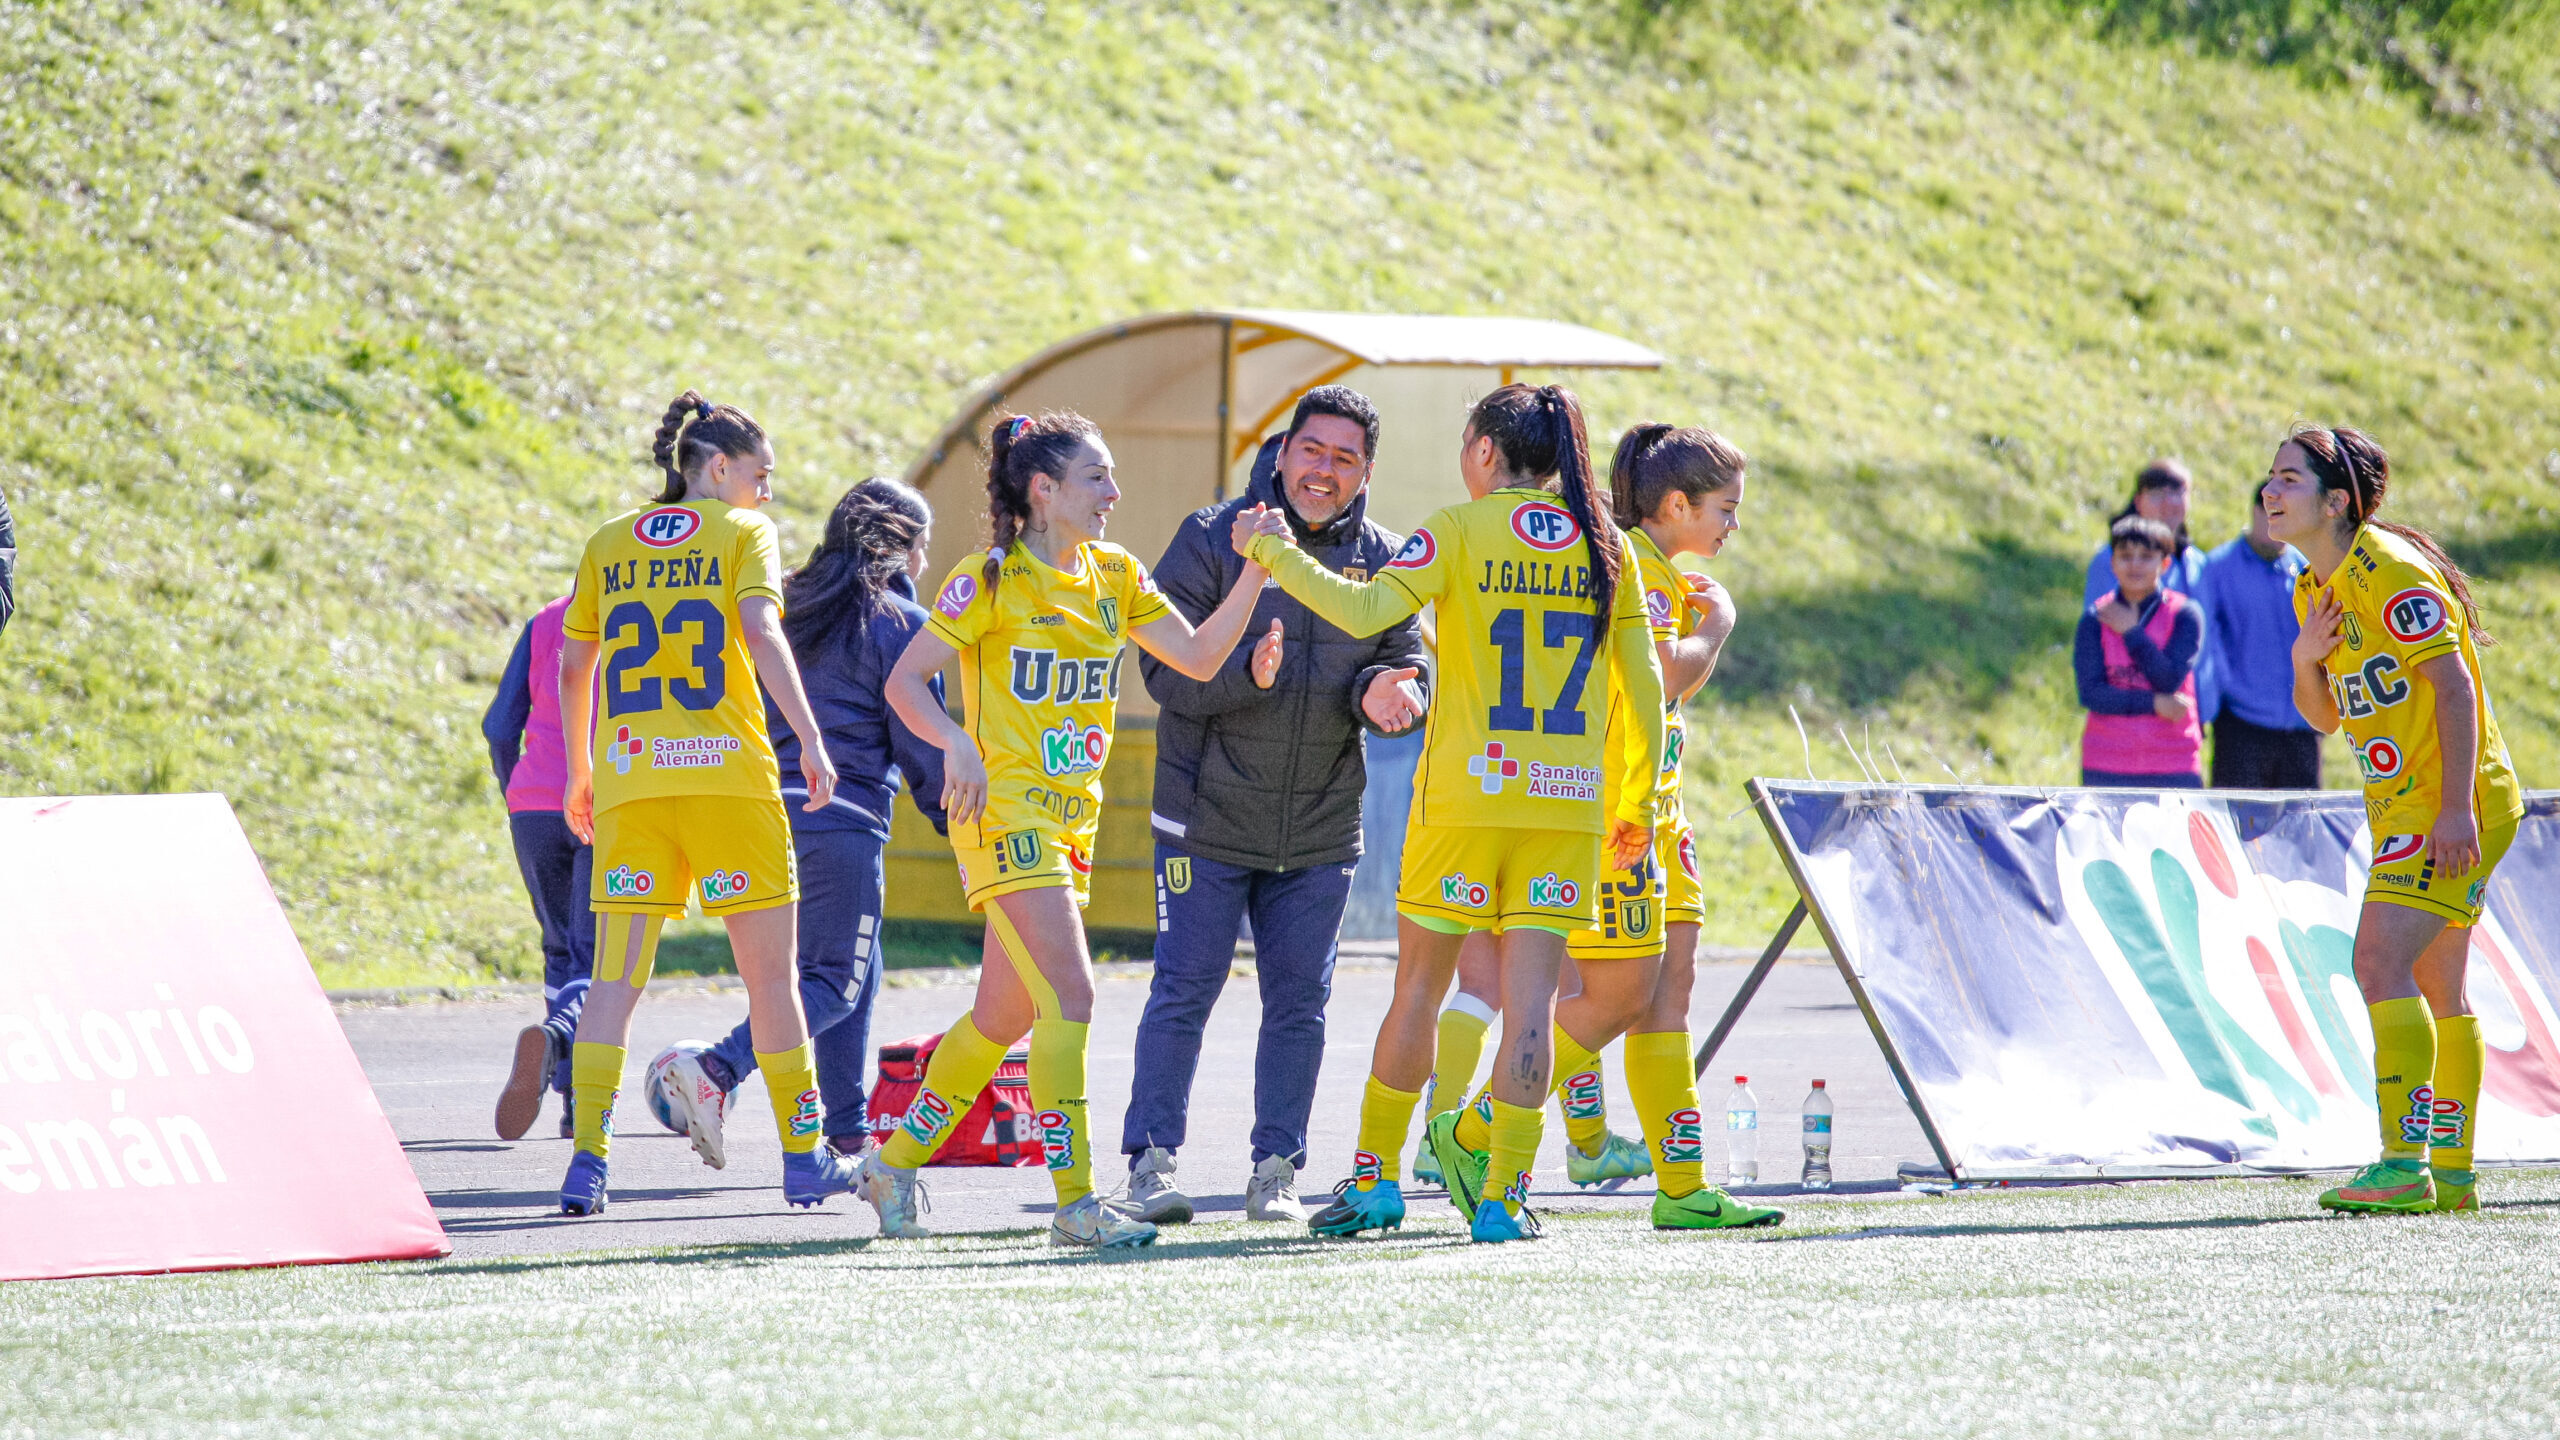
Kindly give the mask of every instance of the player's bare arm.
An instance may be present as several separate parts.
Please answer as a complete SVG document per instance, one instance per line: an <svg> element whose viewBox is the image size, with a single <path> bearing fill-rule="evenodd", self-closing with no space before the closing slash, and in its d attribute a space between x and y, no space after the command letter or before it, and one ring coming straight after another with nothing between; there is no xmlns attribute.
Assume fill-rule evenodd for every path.
<svg viewBox="0 0 2560 1440"><path fill-rule="evenodd" d="M988 784L984 763L971 736L937 703L928 687L929 678L941 672L958 654L952 646L928 629L919 631L909 642L884 686L885 697L902 722L914 733L944 752L945 774L941 800L952 825L974 823L985 808Z"/></svg>
<svg viewBox="0 0 2560 1440"><path fill-rule="evenodd" d="M2419 663L2414 669L2434 688L2434 718L2442 768L2439 811L2429 837L2430 851L2443 875L2466 875L2479 864L2482 852L2474 792L2480 740L2474 683L2458 652L2446 652Z"/></svg>
<svg viewBox="0 0 2560 1440"><path fill-rule="evenodd" d="M1241 638L1267 573L1262 566L1249 559L1220 605L1195 630L1176 608L1168 606L1164 614L1131 632L1131 636L1142 649L1191 679L1205 681L1212 679ZM1239 525L1250 517L1257 527L1265 516L1277 520L1277 513L1256 505L1238 515ZM1278 641L1271 638L1272 667L1276 673ZM1273 636L1280 629L1275 621Z"/></svg>
<svg viewBox="0 0 2560 1440"><path fill-rule="evenodd" d="M564 747L567 775L563 806L566 823L582 843L593 843L592 714L595 676L601 648L599 641L564 636L560 656L560 699L564 736L570 739Z"/></svg>

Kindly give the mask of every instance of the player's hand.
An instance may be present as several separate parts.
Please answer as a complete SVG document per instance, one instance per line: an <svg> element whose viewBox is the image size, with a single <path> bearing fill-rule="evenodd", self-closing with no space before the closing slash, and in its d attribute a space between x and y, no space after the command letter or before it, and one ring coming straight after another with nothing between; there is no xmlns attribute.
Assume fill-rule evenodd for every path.
<svg viewBox="0 0 2560 1440"><path fill-rule="evenodd" d="M2175 721L2182 721L2195 712L2195 702L2182 692L2154 693L2152 700L2155 717Z"/></svg>
<svg viewBox="0 0 2560 1440"><path fill-rule="evenodd" d="M1253 538L1261 534L1277 534L1285 537L1288 532L1285 518L1272 508L1261 504L1238 510L1231 525L1231 543L1239 555L1246 555Z"/></svg>
<svg viewBox="0 0 2560 1440"><path fill-rule="evenodd" d="M825 809L831 801L837 782L837 772L823 746L813 746L803 743L800 752L801 774L808 793L804 811L813 813Z"/></svg>
<svg viewBox="0 0 2560 1440"><path fill-rule="evenodd" d="M1250 656L1250 672L1256 687L1268 690L1273 686L1283 657L1284 634L1282 621L1275 616L1268 631L1257 643Z"/></svg>
<svg viewBox="0 0 2560 1440"><path fill-rule="evenodd" d="M1420 718L1425 708L1425 701L1415 681L1421 671L1413 666L1382 671L1372 679L1363 697L1362 708L1369 721L1381 731L1390 734L1402 731Z"/></svg>
<svg viewBox="0 0 2560 1440"><path fill-rule="evenodd" d="M2439 875L2449 880L2467 874L2479 864L2481 856L2480 836L2476 818L2467 804L2458 808L2449 806L2441 811L2428 838L2429 852L2435 862Z"/></svg>
<svg viewBox="0 0 2560 1440"><path fill-rule="evenodd" d="M2343 622L2343 604L2333 592L2323 591L2316 595L2292 647L2292 659L2297 669L2322 666L2337 644Z"/></svg>
<svg viewBox="0 0 2560 1440"><path fill-rule="evenodd" d="M1614 818L1610 821L1606 844L1612 868L1625 871L1634 871L1651 852L1653 835L1652 826Z"/></svg>
<svg viewBox="0 0 2560 1440"><path fill-rule="evenodd" d="M973 741L965 739L945 752L945 779L942 802L949 823L955 825L974 822L983 812L987 798L988 782L983 762Z"/></svg>
<svg viewBox="0 0 2560 1440"><path fill-rule="evenodd" d="M1697 634L1719 642L1730 635L1738 621L1738 611L1729 592L1711 577L1695 572L1683 571L1682 578L1685 589L1684 603L1701 618Z"/></svg>
<svg viewBox="0 0 2560 1440"><path fill-rule="evenodd" d="M591 775L572 775L565 790L563 808L566 823L581 843L592 845L594 833L594 801Z"/></svg>
<svg viewBox="0 0 2560 1440"><path fill-rule="evenodd" d="M2095 610L2096 617L2109 629L2120 636L2127 633L2139 622L2139 612L2119 599L2111 599L2098 605Z"/></svg>

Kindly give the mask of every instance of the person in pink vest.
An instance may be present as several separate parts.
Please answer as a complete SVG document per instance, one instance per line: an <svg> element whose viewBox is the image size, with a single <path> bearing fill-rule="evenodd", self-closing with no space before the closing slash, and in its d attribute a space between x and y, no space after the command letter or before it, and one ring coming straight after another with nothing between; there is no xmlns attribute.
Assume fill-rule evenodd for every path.
<svg viewBox="0 0 2560 1440"><path fill-rule="evenodd" d="M567 1060L592 970L594 921L588 905L592 850L572 833L563 814L567 769L558 687L563 616L570 600L562 596L539 611L521 632L481 728L509 810L511 835L520 870L541 929L546 1009L544 1021L519 1033L510 1075L497 1103L495 1125L501 1139L523 1137L538 1115L546 1088L562 1094L561 1135L571 1135Z"/></svg>
<svg viewBox="0 0 2560 1440"><path fill-rule="evenodd" d="M2202 739L2195 668L2204 630L2202 607L2188 596L2161 586L2162 571L2177 552L2177 536L2163 522L2134 514L2115 520L2110 533L2115 588L2092 604L2079 619L2074 662L2080 700L2088 713L2082 741L2082 785L2151 788L2202 788Z"/></svg>

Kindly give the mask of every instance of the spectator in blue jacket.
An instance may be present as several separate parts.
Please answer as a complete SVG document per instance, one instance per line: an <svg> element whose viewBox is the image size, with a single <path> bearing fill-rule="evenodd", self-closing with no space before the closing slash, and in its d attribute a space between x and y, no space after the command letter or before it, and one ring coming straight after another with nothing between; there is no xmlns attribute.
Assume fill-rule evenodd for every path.
<svg viewBox="0 0 2560 1440"><path fill-rule="evenodd" d="M2187 525L2193 485L2191 474L2177 459L2161 458L2153 460L2137 475L2132 496L2110 522L2136 515L2162 523L2173 533L2175 548L2161 572L2158 584L2199 604L2208 618L2212 607L2203 551L2191 542ZM2210 721L2220 708L2220 662L2208 623L2194 670L2200 720ZM2093 605L2118 586L2112 567L2113 546L2103 544L2090 559L2084 587L2084 605Z"/></svg>
<svg viewBox="0 0 2560 1440"><path fill-rule="evenodd" d="M2296 578L2308 563L2300 553L2270 535L2261 488L2252 487L2249 530L2212 552L2205 565L2210 593L2207 647L2219 657L2221 708L2213 720L2212 784L2217 788L2316 789L2320 787L2320 737L2294 706L2291 650L2300 629L2293 602Z"/></svg>
<svg viewBox="0 0 2560 1440"><path fill-rule="evenodd" d="M784 628L840 782L828 807L811 814L798 777L799 739L768 698L768 726L775 743L799 875L799 988L810 1030L829 1143L839 1152L858 1155L869 1146L867 1072L870 1027L881 967L886 845L891 833L891 808L902 781L920 812L944 833L942 753L898 721L884 698L884 681L928 616L916 602L913 581L925 569L932 513L921 495L898 481L874 477L852 487L833 510L820 546L784 583ZM747 1024L743 1023L705 1053L682 1056L668 1069L669 1109L682 1121L706 1164L725 1166L722 1110L702 1087L724 1097L758 1067ZM942 699L938 676L929 686Z"/></svg>

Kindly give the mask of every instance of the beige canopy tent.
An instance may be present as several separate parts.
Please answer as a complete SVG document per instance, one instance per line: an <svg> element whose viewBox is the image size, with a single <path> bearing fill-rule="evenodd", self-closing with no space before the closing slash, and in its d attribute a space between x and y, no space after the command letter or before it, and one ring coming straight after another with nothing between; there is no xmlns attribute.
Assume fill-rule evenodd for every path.
<svg viewBox="0 0 2560 1440"><path fill-rule="evenodd" d="M1242 492L1260 439L1287 422L1297 398L1318 384L1349 383L1377 403L1383 428L1370 489L1369 515L1392 530L1407 531L1439 506L1465 499L1454 465L1465 414L1474 400L1520 371L1571 368L1657 369L1663 358L1644 346L1582 326L1538 319L1233 309L1170 313L1131 319L1058 343L1005 372L958 411L904 475L936 508L928 588L987 537L983 485L985 435L997 415L1070 408L1099 424L1113 452L1123 497L1110 518L1109 538L1153 565L1189 512ZM1155 923L1145 805L1153 783L1153 704L1130 661L1121 689L1122 722L1105 773L1106 803L1087 924L1100 930L1150 931ZM947 846L901 805L891 852L890 914L898 919L966 920Z"/></svg>

